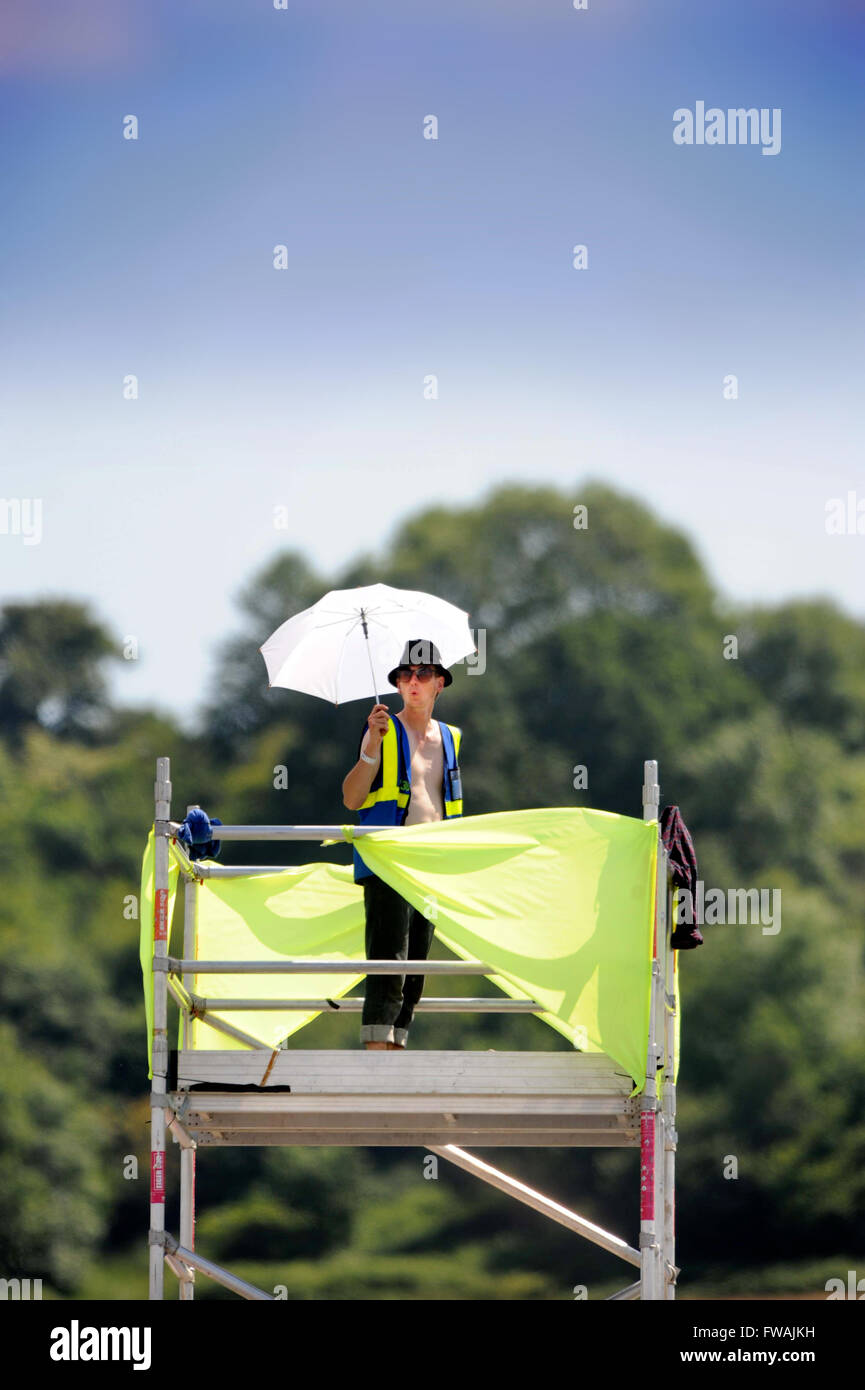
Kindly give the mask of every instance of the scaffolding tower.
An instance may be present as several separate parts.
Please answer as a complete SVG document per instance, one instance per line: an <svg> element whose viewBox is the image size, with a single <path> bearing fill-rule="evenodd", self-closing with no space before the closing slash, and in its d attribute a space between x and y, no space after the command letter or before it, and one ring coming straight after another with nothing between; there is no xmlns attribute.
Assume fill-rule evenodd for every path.
<svg viewBox="0 0 865 1390"><path fill-rule="evenodd" d="M337 1007L331 1000L208 999L193 992L194 977L210 974L352 974L494 975L497 971L480 961L315 960L276 962L195 960L197 892L204 879L278 873L283 866L228 866L189 860L176 838L182 824L171 820L170 759L156 761L155 801L149 1299L162 1300L166 1264L178 1278L180 1300L192 1300L196 1269L246 1299L270 1301L273 1297L196 1253L194 1246L196 1148L200 1146L299 1145L416 1146L449 1161L624 1260L639 1272L635 1280L609 1297L614 1300L674 1300L676 1282L674 1213L677 1038L675 959L671 945L672 905L667 853L659 829L649 1017L644 1088L638 1095L618 1064L602 1053L414 1051L399 1056L377 1051L274 1049L215 1016L215 1010L278 1008L325 1011ZM465 1144L487 1147L563 1146L639 1148L640 1233L635 1247L468 1152ZM220 841L318 841L345 838L342 826L218 826ZM532 999L434 999L420 1000L415 1011L541 1013L543 1008ZM168 955L169 842L185 882L183 959ZM179 1240L165 1230L166 1130L181 1149ZM247 1051L188 1050L193 1017L245 1044ZM643 821L659 820L658 766L646 760L642 791ZM167 1008L170 993L181 1010L181 1047L174 1053L168 1047ZM339 1011L361 1010L362 998L342 998ZM355 837L382 828L352 827Z"/></svg>

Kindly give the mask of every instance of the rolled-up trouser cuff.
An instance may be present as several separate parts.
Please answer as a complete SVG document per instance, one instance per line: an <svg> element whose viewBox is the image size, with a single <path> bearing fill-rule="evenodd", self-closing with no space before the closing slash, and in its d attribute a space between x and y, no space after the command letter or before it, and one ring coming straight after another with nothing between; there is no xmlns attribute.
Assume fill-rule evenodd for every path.
<svg viewBox="0 0 865 1390"><path fill-rule="evenodd" d="M391 1042L395 1041L393 1024L363 1024L360 1030L360 1038L362 1043L371 1042Z"/></svg>
<svg viewBox="0 0 865 1390"><path fill-rule="evenodd" d="M408 1034L408 1029L404 1028L394 1027L393 1032L393 1042L402 1046L406 1046Z"/></svg>

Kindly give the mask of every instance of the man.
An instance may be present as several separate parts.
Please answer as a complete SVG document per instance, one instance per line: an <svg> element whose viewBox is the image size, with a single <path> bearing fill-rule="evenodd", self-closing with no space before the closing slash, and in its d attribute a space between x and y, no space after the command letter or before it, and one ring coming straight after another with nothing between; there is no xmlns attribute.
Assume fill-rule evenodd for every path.
<svg viewBox="0 0 865 1390"><path fill-rule="evenodd" d="M461 781L458 760L461 730L433 718L434 705L442 689L452 684L452 674L441 665L440 654L432 642L415 638L406 643L401 664L388 674L389 683L402 695L403 708L393 717L384 703L373 705L360 741L358 761L343 781L343 805L359 812L361 824L396 825L437 821L462 815ZM354 878L364 884L367 959L427 959L434 932L433 924L367 867L354 849ZM415 1006L422 995L424 976L367 976L360 1040L370 1050L404 1050Z"/></svg>

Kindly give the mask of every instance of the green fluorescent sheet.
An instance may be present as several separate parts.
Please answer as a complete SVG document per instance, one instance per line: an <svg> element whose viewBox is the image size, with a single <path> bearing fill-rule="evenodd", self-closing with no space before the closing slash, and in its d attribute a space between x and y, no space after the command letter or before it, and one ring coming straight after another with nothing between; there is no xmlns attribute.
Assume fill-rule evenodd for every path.
<svg viewBox="0 0 865 1390"><path fill-rule="evenodd" d="M546 1010L539 1016L583 1051L607 1053L643 1089L650 993L657 824L604 812L574 808L548 808L460 818L362 835L355 843L367 865L434 923L438 939L462 959L478 958L497 970L491 980L510 997L536 999ZM197 959L263 960L296 957L364 958L363 886L354 884L351 867L311 864L269 875L206 881L198 890ZM205 997L340 997L362 976L200 976L193 989ZM230 1012L219 1017L272 1047L310 1021L314 1014ZM244 1046L198 1021L193 1026L192 1046L217 1049Z"/></svg>
<svg viewBox="0 0 865 1390"><path fill-rule="evenodd" d="M205 880L199 890L196 959L274 961L289 958L365 959L363 891L354 884L352 867L319 863L287 868L278 873L250 877ZM257 999L337 998L348 992L364 975L355 973L346 976L329 974L229 975L204 974L196 977L192 991L211 1000L226 997ZM318 1013L285 1011L243 1011L219 1013L219 1019L272 1047L313 1020ZM190 1047L215 1050L241 1048L247 1046L198 1020L193 1021Z"/></svg>
<svg viewBox="0 0 865 1390"><path fill-rule="evenodd" d="M153 979L152 965L154 950L154 890L155 830L151 827L143 856L139 904L140 926L140 961L143 975L148 1054L148 1077L152 1079ZM169 857L168 935L170 939L179 870L176 863Z"/></svg>

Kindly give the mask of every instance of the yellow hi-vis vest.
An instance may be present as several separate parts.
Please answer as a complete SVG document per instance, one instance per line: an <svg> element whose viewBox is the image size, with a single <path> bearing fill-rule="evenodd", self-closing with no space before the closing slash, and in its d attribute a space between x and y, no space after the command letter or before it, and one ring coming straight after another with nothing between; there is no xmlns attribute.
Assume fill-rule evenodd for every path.
<svg viewBox="0 0 865 1390"><path fill-rule="evenodd" d="M367 797L358 813L362 825L399 825L405 823L411 796L411 760L408 734L401 721L390 716L389 724L381 745L381 761ZM442 790L444 818L448 819L463 815L461 776L458 759L462 729L437 720L441 734L443 750L443 777ZM355 847L353 853L355 883L371 876L372 872L364 863ZM364 726L357 749L359 754L368 725Z"/></svg>

